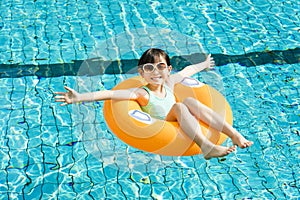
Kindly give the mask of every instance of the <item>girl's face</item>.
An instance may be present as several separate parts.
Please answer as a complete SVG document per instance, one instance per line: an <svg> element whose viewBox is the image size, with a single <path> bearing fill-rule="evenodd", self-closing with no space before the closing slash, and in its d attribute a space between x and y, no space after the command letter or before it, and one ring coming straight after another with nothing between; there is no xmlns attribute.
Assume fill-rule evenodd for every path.
<svg viewBox="0 0 300 200"><path fill-rule="evenodd" d="M172 65L168 66L166 61L164 58L160 57L157 59L155 59L155 63L148 63L143 65L139 70L140 75L144 78L147 83L151 84L160 85L164 84L164 83L169 76L172 68Z"/></svg>

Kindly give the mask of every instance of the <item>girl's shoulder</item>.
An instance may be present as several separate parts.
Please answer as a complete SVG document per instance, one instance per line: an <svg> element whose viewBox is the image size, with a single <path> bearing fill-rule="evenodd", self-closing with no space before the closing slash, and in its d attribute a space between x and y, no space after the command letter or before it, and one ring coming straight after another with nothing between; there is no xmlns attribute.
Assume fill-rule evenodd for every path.
<svg viewBox="0 0 300 200"><path fill-rule="evenodd" d="M174 85L181 82L185 77L186 76L182 76L180 73L176 73L174 74L173 74L169 77L170 85L174 87Z"/></svg>
<svg viewBox="0 0 300 200"><path fill-rule="evenodd" d="M146 91L145 87L141 87L139 88L135 88L135 93L138 95L144 96L144 95L148 94L147 89Z"/></svg>
<svg viewBox="0 0 300 200"><path fill-rule="evenodd" d="M172 92L174 89L175 84L177 84L178 80L177 82L176 77L174 80L174 76L171 75L169 79L165 82L165 86L167 86Z"/></svg>
<svg viewBox="0 0 300 200"><path fill-rule="evenodd" d="M149 98L149 93L142 87L140 88L135 88L135 93L137 98L136 101L141 105L139 106L143 106L147 105Z"/></svg>

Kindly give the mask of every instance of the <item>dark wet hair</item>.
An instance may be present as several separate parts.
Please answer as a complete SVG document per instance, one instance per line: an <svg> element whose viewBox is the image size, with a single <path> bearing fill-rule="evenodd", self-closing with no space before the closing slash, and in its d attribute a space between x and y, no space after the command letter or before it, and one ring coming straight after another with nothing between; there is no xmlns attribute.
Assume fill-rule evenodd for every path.
<svg viewBox="0 0 300 200"><path fill-rule="evenodd" d="M171 65L169 56L168 55L166 52L160 49L155 48L151 48L144 52L139 61L138 65L139 67L147 63L154 63L159 61L157 60L161 57L164 58L167 63L168 67L169 66Z"/></svg>

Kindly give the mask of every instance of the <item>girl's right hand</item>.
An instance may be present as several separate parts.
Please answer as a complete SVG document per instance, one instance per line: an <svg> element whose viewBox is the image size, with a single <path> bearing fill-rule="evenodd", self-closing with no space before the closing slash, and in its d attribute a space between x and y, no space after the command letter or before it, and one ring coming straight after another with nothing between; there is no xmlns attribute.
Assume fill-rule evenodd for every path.
<svg viewBox="0 0 300 200"><path fill-rule="evenodd" d="M66 86L64 88L68 91L66 92L56 92L54 93L58 95L56 97L55 95L56 102L62 102L61 106L63 106L74 103L79 102L79 96L80 94L74 90Z"/></svg>

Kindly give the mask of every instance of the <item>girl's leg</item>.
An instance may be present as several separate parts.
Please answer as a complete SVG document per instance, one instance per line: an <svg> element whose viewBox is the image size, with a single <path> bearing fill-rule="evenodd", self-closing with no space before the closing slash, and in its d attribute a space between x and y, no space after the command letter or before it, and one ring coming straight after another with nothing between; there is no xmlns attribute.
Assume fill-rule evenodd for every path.
<svg viewBox="0 0 300 200"><path fill-rule="evenodd" d="M234 151L236 147L234 146L230 147L226 147L215 145L208 140L202 133L201 128L196 118L191 114L189 110L184 104L180 103L176 103L172 108L167 117L166 118L167 121L176 121L180 124L180 128L201 148L202 151L205 159L209 159L213 157L220 157L225 156Z"/></svg>
<svg viewBox="0 0 300 200"><path fill-rule="evenodd" d="M232 139L234 145L235 144L239 146L239 147L244 148L251 146L253 142L247 140L236 130L228 123L226 121L224 118L210 108L193 98L186 98L183 103L183 104L187 106L189 110L197 119L202 121L204 122L213 128L217 130L222 132Z"/></svg>

